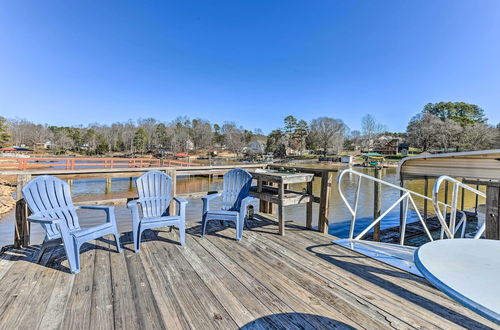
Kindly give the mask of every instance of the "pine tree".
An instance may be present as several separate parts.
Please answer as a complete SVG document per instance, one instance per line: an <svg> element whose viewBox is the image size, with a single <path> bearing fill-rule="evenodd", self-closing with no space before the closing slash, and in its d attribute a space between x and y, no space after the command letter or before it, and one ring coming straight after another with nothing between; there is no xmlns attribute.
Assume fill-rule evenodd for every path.
<svg viewBox="0 0 500 330"><path fill-rule="evenodd" d="M4 147L10 139L10 135L7 132L6 120L4 117L0 117L0 147Z"/></svg>

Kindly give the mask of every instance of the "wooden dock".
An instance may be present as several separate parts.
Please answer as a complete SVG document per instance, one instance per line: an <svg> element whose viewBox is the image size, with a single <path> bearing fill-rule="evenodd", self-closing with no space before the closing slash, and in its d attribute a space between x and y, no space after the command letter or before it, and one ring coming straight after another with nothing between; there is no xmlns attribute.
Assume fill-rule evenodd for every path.
<svg viewBox="0 0 500 330"><path fill-rule="evenodd" d="M372 329L395 328L399 329L414 328L495 328L496 325L463 307L432 287L423 279L404 272L331 243L332 237L287 222L287 237L277 235L277 222L259 216L250 222L251 230L244 230L242 242L236 242L233 228L216 225L210 226L204 239L199 237L199 223L191 223L188 230L186 247L179 246L177 230L147 231L139 254L132 253L130 232L123 234L121 240L126 250L121 254L117 253L111 239L99 240L83 246L81 274L69 275L67 261L61 246L48 250L38 264L34 262L38 247L6 250L0 257L0 329L7 329L113 329L151 329L155 328L232 329L276 328L281 329L361 328ZM117 212L121 218L127 212Z"/></svg>

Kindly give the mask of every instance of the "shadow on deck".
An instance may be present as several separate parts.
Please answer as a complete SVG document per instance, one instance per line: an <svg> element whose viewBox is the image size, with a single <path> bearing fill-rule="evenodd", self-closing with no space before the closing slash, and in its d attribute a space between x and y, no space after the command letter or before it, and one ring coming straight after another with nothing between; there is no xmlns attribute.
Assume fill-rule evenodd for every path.
<svg viewBox="0 0 500 330"><path fill-rule="evenodd" d="M121 241L125 248L122 254L117 253L113 241L102 239L83 246L81 274L69 275L67 261L61 247L49 248L38 264L34 262L38 251L36 246L21 250L8 250L0 257L0 329L21 328L199 328L249 329L260 328L435 328L487 328L496 326L453 301L418 277L391 267L331 243L331 238L288 222L285 237L277 236L276 222L260 217L250 222L251 230L245 230L242 242L236 243L234 229L216 224L209 227L205 238L199 238L200 226L194 223L188 228L187 243L184 247L178 245L178 231L174 230L146 231L139 254L133 254L130 233L122 234Z"/></svg>

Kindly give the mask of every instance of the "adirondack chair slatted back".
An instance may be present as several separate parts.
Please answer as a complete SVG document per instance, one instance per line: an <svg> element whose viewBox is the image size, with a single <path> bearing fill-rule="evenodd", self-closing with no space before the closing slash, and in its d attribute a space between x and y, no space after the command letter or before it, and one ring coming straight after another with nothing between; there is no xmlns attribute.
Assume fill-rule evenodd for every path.
<svg viewBox="0 0 500 330"><path fill-rule="evenodd" d="M80 228L75 206L73 204L69 185L61 179L52 176L44 175L36 178L30 181L22 190L23 196L31 212L36 216L52 219L61 219L65 220L70 230L76 229ZM61 234L55 225L41 224L46 231L49 238L56 237Z"/></svg>
<svg viewBox="0 0 500 330"><path fill-rule="evenodd" d="M225 174L223 177L222 207L223 210L227 210L231 211L235 210L239 210L241 202L244 198L248 196L252 180L251 174L245 170L241 169L233 169Z"/></svg>
<svg viewBox="0 0 500 330"><path fill-rule="evenodd" d="M171 177L160 171L150 171L138 177L136 184L139 197L142 201L141 204L142 214L144 218L153 217L166 216L170 202L172 198L171 194L172 192L172 181Z"/></svg>

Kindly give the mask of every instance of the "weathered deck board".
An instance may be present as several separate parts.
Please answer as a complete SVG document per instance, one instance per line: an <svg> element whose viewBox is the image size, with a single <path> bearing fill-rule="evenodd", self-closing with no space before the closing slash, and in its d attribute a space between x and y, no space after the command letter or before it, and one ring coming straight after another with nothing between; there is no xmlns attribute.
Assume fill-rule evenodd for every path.
<svg viewBox="0 0 500 330"><path fill-rule="evenodd" d="M192 224L188 230L186 246L179 246L177 230L146 231L139 254L132 253L130 233L123 234L124 253L118 254L109 237L84 246L81 258L81 274L68 274L67 263L61 247L49 248L39 263L35 263L37 249L9 250L0 257L0 328L86 329L93 328L140 329L159 328L227 329L248 328L434 328L495 328L494 324L463 307L429 285L424 280L331 243L331 237L288 223L287 237L276 235L276 222L265 220L251 221L252 230L245 230L243 240L239 243L234 240L234 228L216 226L203 238L199 238L199 224ZM121 209L117 214L122 217L128 214Z"/></svg>
<svg viewBox="0 0 500 330"><path fill-rule="evenodd" d="M329 239L323 236L310 236L299 230L297 237L297 241L301 236L303 244L317 243L312 245L314 250L324 258L329 265L337 265L336 273L359 280L364 280L363 286L370 281L375 285L374 289L382 287L386 290L374 290L370 292L381 294L388 294L390 302L400 301L399 306L418 315L423 306L434 313L421 315L426 319L437 319L437 322L451 325L457 323L469 328L480 328L476 321L477 315L468 309L464 309L461 305L427 283L425 279L417 277L398 269L382 264L386 267L377 267L380 263L365 257L348 255L342 256L346 249L339 246L332 246ZM456 308L462 308L460 315L456 314ZM342 273L345 269L348 273Z"/></svg>

